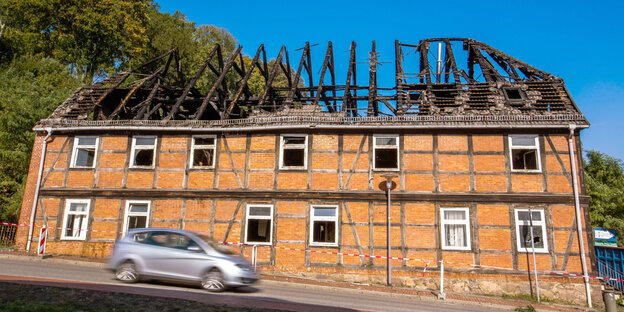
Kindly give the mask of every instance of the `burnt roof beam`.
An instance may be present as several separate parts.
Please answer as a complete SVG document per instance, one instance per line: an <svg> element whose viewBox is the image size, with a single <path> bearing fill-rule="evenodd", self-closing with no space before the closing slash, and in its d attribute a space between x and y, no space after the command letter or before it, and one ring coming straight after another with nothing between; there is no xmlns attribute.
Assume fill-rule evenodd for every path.
<svg viewBox="0 0 624 312"><path fill-rule="evenodd" d="M175 118L175 114L178 112L179 108L184 101L187 96L189 92L194 86L201 76L215 55L217 50L216 46L209 54L204 63L196 73L194 77L185 88L182 93L177 99L168 116L164 118L164 121L167 121L171 119Z"/></svg>
<svg viewBox="0 0 624 312"><path fill-rule="evenodd" d="M211 97L217 88L222 82L225 78L227 73L231 68L236 58L241 52L243 46L238 46L238 48L234 51L222 70L216 82L215 82L197 110L195 114L195 120L201 119L209 103L213 109L217 112L221 112L214 102L210 101Z"/></svg>
<svg viewBox="0 0 624 312"><path fill-rule="evenodd" d="M285 46L282 46L277 57L273 67L270 72L267 81L266 79L265 87L261 95L257 106L262 107L267 97L272 90L272 85L275 78L277 74L279 67L282 62L285 50L286 50Z"/></svg>
<svg viewBox="0 0 624 312"><path fill-rule="evenodd" d="M261 44L256 53L244 77L238 90L226 111L224 112L223 119L228 119L233 110L236 106L237 102L240 97L243 90L247 85L248 80L250 77L257 64L260 54L264 50L264 46L265 45Z"/></svg>
<svg viewBox="0 0 624 312"><path fill-rule="evenodd" d="M309 53L310 49L309 42L306 42L303 54L302 54L298 67L297 71L294 78L291 87L290 85L290 90L286 99L285 102L286 105L291 106L293 102L294 95L297 90L303 67L308 53Z"/></svg>
<svg viewBox="0 0 624 312"><path fill-rule="evenodd" d="M331 40L328 44L328 47L326 53L321 70L319 81L316 92L313 104L318 105L320 97L322 93L324 94L323 88L324 84L324 78L327 70L330 65L330 61L332 58L333 52L333 48ZM327 108L329 112L335 112L334 108L329 101L325 101ZM334 91L335 93L335 88L332 88Z"/></svg>

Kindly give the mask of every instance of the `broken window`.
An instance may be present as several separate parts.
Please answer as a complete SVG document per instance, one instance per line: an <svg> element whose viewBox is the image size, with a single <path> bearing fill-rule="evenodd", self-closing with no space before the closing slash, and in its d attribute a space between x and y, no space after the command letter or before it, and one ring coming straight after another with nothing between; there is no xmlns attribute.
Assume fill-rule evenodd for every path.
<svg viewBox="0 0 624 312"><path fill-rule="evenodd" d="M133 137L131 167L153 167L154 163L155 156L156 142L156 137Z"/></svg>
<svg viewBox="0 0 624 312"><path fill-rule="evenodd" d="M139 228L145 228L148 226L149 206L149 201L128 201L127 204L125 228L126 231L130 229Z"/></svg>
<svg viewBox="0 0 624 312"><path fill-rule="evenodd" d="M282 169L306 169L307 161L307 135L281 135L281 154L280 167Z"/></svg>
<svg viewBox="0 0 624 312"><path fill-rule="evenodd" d="M503 88L503 92L505 96L508 101L521 101L525 99L525 96L523 91L518 88Z"/></svg>
<svg viewBox="0 0 624 312"><path fill-rule="evenodd" d="M72 157L72 167L76 167L91 168L94 166L94 160L96 155L98 139L97 137L75 137L74 142Z"/></svg>
<svg viewBox="0 0 624 312"><path fill-rule="evenodd" d="M516 135L509 137L512 168L513 171L537 171L541 170L539 156L539 150L538 135Z"/></svg>
<svg viewBox="0 0 624 312"><path fill-rule="evenodd" d="M84 240L86 236L88 222L89 200L67 200L65 209L63 226L61 239L67 239Z"/></svg>
<svg viewBox="0 0 624 312"><path fill-rule="evenodd" d="M312 206L310 218L311 222L311 236L310 245L337 245L337 220L338 222L337 206Z"/></svg>
<svg viewBox="0 0 624 312"><path fill-rule="evenodd" d="M469 212L469 208L441 208L440 212L441 214L441 224L442 245L443 249L470 250L470 235Z"/></svg>
<svg viewBox="0 0 624 312"><path fill-rule="evenodd" d="M374 147L374 168L378 170L398 170L399 168L398 161L399 139L398 135L374 135L373 139Z"/></svg>
<svg viewBox="0 0 624 312"><path fill-rule="evenodd" d="M216 146L216 136L207 136L205 137L194 137L192 144L192 158L191 162L193 168L213 168L214 166Z"/></svg>
<svg viewBox="0 0 624 312"><path fill-rule="evenodd" d="M267 244L271 244L272 240L272 235L273 205L247 205L246 236L246 243Z"/></svg>
<svg viewBox="0 0 624 312"><path fill-rule="evenodd" d="M518 251L525 252L531 252L534 247L536 252L547 252L546 228L544 218L544 211L540 209L515 209L517 243ZM533 245L531 242L533 239Z"/></svg>

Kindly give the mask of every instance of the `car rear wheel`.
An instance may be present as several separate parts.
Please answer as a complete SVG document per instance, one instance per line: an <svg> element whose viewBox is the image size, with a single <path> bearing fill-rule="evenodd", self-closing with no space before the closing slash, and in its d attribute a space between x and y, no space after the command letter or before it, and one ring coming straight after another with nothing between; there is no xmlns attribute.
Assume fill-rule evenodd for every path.
<svg viewBox="0 0 624 312"><path fill-rule="evenodd" d="M225 286L223 280L223 276L221 272L217 269L213 269L203 274L201 281L202 288L208 291L213 292L220 292L224 290Z"/></svg>
<svg viewBox="0 0 624 312"><path fill-rule="evenodd" d="M135 264L131 261L126 261L117 268L116 273L116 278L121 281L127 283L134 283L138 281L139 279L139 275L136 269L136 268Z"/></svg>

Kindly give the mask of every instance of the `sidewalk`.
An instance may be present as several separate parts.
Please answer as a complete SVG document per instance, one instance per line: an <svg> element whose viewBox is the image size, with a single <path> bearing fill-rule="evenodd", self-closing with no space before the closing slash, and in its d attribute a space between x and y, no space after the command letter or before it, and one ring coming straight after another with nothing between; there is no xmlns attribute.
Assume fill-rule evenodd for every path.
<svg viewBox="0 0 624 312"><path fill-rule="evenodd" d="M317 280L270 275L262 274L263 281L268 281L278 283L289 283L299 287L310 288L331 288L342 291L357 291L362 293L371 292L378 294L389 296L408 296L419 300L432 301L437 301L437 292L410 288L392 287L377 285L354 284L322 280ZM497 297L447 292L445 302L458 304L467 303L479 305L490 306L494 305L512 310L518 307L525 307L531 304L537 311L597 311L597 310L584 307L550 303L544 303L540 304L526 300L509 299ZM35 261L71 264L93 267L106 268L106 259L95 259L67 256L37 256L33 254L24 252L0 250L0 258L11 259L17 259L27 261Z"/></svg>

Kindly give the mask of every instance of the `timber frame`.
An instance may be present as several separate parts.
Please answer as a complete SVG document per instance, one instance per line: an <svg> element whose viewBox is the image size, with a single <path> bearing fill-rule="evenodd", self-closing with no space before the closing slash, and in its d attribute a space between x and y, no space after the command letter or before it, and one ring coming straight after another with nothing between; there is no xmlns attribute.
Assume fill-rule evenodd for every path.
<svg viewBox="0 0 624 312"><path fill-rule="evenodd" d="M306 122L318 124L389 123L425 124L454 123L483 123L574 124L578 127L588 127L588 123L571 98L562 80L512 57L481 42L464 38L435 38L422 40L416 45L395 41L395 85L391 87L378 87L377 72L379 64L375 41L368 55L369 79L367 84L357 83L356 42L351 42L345 84L337 84L332 41L328 43L317 79L312 65L311 46L308 42L301 50L301 56L296 67L291 67L288 50L283 45L275 59L268 61L264 46L260 45L249 61L244 61L242 47L238 46L226 59L222 47L217 45L211 50L204 62L189 81L184 82L179 70L181 61L177 61L176 51L172 50L130 70L77 90L45 120L41 121L41 125L168 125L227 126L245 124L288 123L302 123L301 115L311 119ZM251 92L250 79L254 74L260 77L262 91ZM236 77L236 93L229 92L226 77ZM196 86L202 76L212 84L203 92ZM286 85L277 86L275 82L278 75L285 77ZM467 62L459 62L461 53Z"/></svg>

